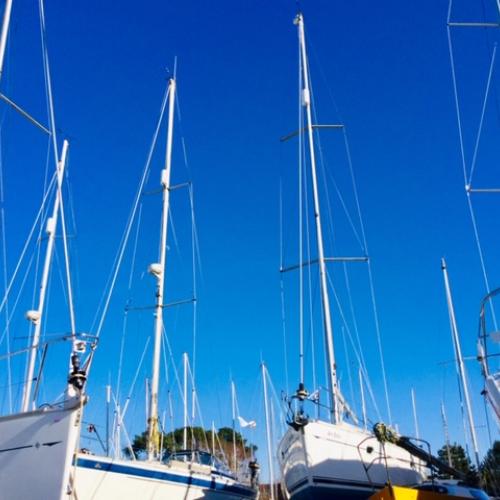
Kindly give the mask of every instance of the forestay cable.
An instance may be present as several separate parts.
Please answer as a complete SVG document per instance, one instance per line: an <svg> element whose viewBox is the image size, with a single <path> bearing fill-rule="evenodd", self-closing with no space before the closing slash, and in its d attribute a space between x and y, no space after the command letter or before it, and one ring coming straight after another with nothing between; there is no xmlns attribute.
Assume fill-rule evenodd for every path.
<svg viewBox="0 0 500 500"><path fill-rule="evenodd" d="M355 203L360 226L361 238L360 238L343 198L332 174L328 171L348 221L353 231L355 237L367 256L369 256L366 235L359 199L350 150L345 127L342 127L347 160L349 168ZM376 335L382 374L386 405L388 415L389 423L392 423L392 414L390 406L389 394L385 366L381 337L380 326L376 301L370 260L368 258L368 273L370 292L375 325ZM319 142L318 142L322 168L325 176L324 160L321 147L321 142L319 139L319 134L317 134ZM330 95L340 116L340 113L330 91ZM311 96L314 109L314 98L311 91ZM330 212L330 221L332 220Z"/></svg>
<svg viewBox="0 0 500 500"><path fill-rule="evenodd" d="M457 120L462 167L465 185L467 185L468 178L467 174L463 136L461 114L459 103L457 83L453 48L450 25L451 19L452 0L450 0L449 3L447 21L447 32L448 44L451 66L452 79L454 94L454 98Z"/></svg>
<svg viewBox="0 0 500 500"><path fill-rule="evenodd" d="M49 188L46 192L41 205L31 229L28 235L27 239L23 248L17 264L15 268L2 300L0 303L0 314L5 306L11 289L16 278L18 272L28 248L29 244L30 243L41 216L51 189L54 183L56 178L55 172L50 183Z"/></svg>
<svg viewBox="0 0 500 500"><path fill-rule="evenodd" d="M133 204L122 240L120 244L119 249L115 258L113 269L107 283L108 289L108 293L104 293L99 305L92 327L93 328L97 319L98 311L102 308L102 312L99 321L95 337L99 338L108 310L114 288L124 255L132 227L138 208L144 186L149 170L164 114L169 93L169 87L167 86L162 102L156 127L153 136L150 148L136 195Z"/></svg>
<svg viewBox="0 0 500 500"><path fill-rule="evenodd" d="M285 382L287 394L290 394L289 385L288 362L288 357L286 327L285 295L283 273L280 272L280 288L281 310L282 331L283 341L284 360ZM282 185L282 181L280 178L280 185L279 198L280 202L279 209L280 223L279 227L280 255L280 271L284 269L283 256L284 251L283 246L283 206Z"/></svg>
<svg viewBox="0 0 500 500"><path fill-rule="evenodd" d="M57 142L57 134L55 118L51 79L46 37L45 17L43 0L39 0L40 25L41 33L42 47L44 70L50 126L56 170L59 170L59 158ZM63 199L62 192L62 178L61 183L57 183L56 197L59 197L59 208L61 216L61 221L62 235L65 259L66 275L66 279L68 290L68 301L72 334L75 335L76 331L75 317L73 301L73 294L71 280L69 257Z"/></svg>
<svg viewBox="0 0 500 500"><path fill-rule="evenodd" d="M447 20L447 33L453 88L459 138L461 160L466 192L468 206L473 227L474 236L479 256L482 273L487 293L491 291L488 279L484 255L479 236L479 233L470 195L470 184L476 161L476 149L475 152L470 177L467 176L467 171L465 155L463 132L461 113L459 102L458 89L455 66L454 53L451 32L451 13L453 0L449 1ZM492 75L494 61L496 53L496 46L495 46L490 66L490 70L486 90L486 94L483 102L483 106L478 134L476 141L476 148L478 147L479 139L481 133L484 113ZM495 327L497 330L497 324L496 317L492 303L490 301L490 308Z"/></svg>
<svg viewBox="0 0 500 500"><path fill-rule="evenodd" d="M356 348L352 337L351 332L345 317L340 300L336 292L335 288L333 288L329 274L327 272L327 277L331 287L334 295L335 301L339 310L340 316L344 325L350 341L353 348L353 351L357 359L358 363L362 370L369 393L377 415L378 419L381 419L381 415L377 404L368 374L366 366L364 365L361 357Z"/></svg>
<svg viewBox="0 0 500 500"><path fill-rule="evenodd" d="M483 102L478 130L474 149L472 162L469 176L468 185L470 187L472 183L472 179L474 172L476 164L478 149L483 126L484 119L490 88L493 72L496 55L497 46L496 42L493 49L493 51L487 81L484 99L483 98Z"/></svg>

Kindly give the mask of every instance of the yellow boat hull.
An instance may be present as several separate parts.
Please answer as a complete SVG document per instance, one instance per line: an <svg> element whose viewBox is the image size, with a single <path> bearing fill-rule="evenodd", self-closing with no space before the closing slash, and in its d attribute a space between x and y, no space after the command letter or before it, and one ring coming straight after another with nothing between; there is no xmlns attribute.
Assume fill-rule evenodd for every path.
<svg viewBox="0 0 500 500"><path fill-rule="evenodd" d="M408 488L392 486L387 486L370 497L370 500L456 500L460 500L460 497L453 496L426 491L422 491Z"/></svg>

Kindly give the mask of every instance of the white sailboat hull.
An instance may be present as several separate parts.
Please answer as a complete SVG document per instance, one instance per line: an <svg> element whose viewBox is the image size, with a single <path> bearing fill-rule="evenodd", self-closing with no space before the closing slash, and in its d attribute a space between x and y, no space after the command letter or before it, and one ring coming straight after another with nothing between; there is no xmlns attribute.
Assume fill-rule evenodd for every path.
<svg viewBox="0 0 500 500"><path fill-rule="evenodd" d="M369 432L346 423L334 424L318 421L312 421L298 431L290 428L281 441L278 448L278 459L281 468L283 484L289 498L298 499L367 499L377 490L383 488L388 479L395 485L409 485L418 483L424 479L424 467L406 451L392 444L385 444L385 459L381 444Z"/></svg>
<svg viewBox="0 0 500 500"><path fill-rule="evenodd" d="M188 500L203 499L216 500L220 499L231 500L251 499L256 498L256 491L249 487L241 485L235 479L213 471L209 466L174 461L169 464L114 459L107 457L101 457L79 453L76 458L75 483L75 490L78 500L108 500L116 498L122 500L135 500L143 498L150 500Z"/></svg>
<svg viewBox="0 0 500 500"><path fill-rule="evenodd" d="M50 408L12 415L0 417L0 498L8 500L56 500L69 498L71 477L72 461L78 440L81 411L81 403L77 403L69 408Z"/></svg>

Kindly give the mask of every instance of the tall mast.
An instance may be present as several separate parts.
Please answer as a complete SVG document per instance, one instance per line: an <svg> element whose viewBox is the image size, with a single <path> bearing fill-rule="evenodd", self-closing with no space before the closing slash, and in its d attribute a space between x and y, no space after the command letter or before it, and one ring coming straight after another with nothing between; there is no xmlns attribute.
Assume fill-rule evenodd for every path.
<svg viewBox="0 0 500 500"><path fill-rule="evenodd" d="M109 435L110 425L110 414L111 392L111 387L108 383L108 385L106 385L106 456L110 457L109 456L110 434Z"/></svg>
<svg viewBox="0 0 500 500"><path fill-rule="evenodd" d="M358 372L359 378L361 398L362 413L363 417L364 429L367 430L367 421L366 408L364 390L363 384L363 380L361 368L360 367Z"/></svg>
<svg viewBox="0 0 500 500"><path fill-rule="evenodd" d="M62 195L62 183L66 162L67 152L69 145L68 141L64 140L61 158L57 164L57 186L52 215L47 221L46 228L48 239L41 281L38 308L27 312L25 317L33 323L35 327L33 335L28 363L26 379L23 392L22 411L27 412L30 408L32 387L37 354L40 338L43 312L53 252Z"/></svg>
<svg viewBox="0 0 500 500"><path fill-rule="evenodd" d="M153 364L151 386L150 409L148 419L148 440L147 444L148 460L153 460L157 454L159 449L158 418L158 399L161 345L163 326L163 303L165 272L167 231L170 191L171 161L172 151L173 123L175 108L175 99L176 83L172 77L169 81L169 108L165 167L161 173L161 183L163 194L163 200L161 224L160 251L159 263L150 265L149 271L157 278L156 296Z"/></svg>
<svg viewBox="0 0 500 500"><path fill-rule="evenodd" d="M187 400L188 388L188 360L187 353L183 353L183 371L184 375L183 386L183 443L183 449L186 450L187 446L188 416L188 404Z"/></svg>
<svg viewBox="0 0 500 500"><path fill-rule="evenodd" d="M314 214L316 229L321 292L322 308L325 339L325 346L327 358L328 386L331 400L331 421L337 424L340 420L339 406L337 399L337 383L336 366L334 352L332 324L327 279L322 230L318 189L312 118L308 66L305 42L303 16L299 13L295 19L295 23L298 27L303 83L302 94L302 103L306 111L306 116L307 122L306 126L308 138L314 206Z"/></svg>
<svg viewBox="0 0 500 500"><path fill-rule="evenodd" d="M413 415L415 430L415 436L417 440L420 439L419 429L417 415L416 401L414 388L411 388L411 393L412 405Z"/></svg>
<svg viewBox="0 0 500 500"><path fill-rule="evenodd" d="M121 406L117 403L115 407L116 419L116 424L114 441L114 445L115 449L114 452L114 456L117 460L121 458L121 452L122 448L121 443L121 433L122 417L122 413Z"/></svg>
<svg viewBox="0 0 500 500"><path fill-rule="evenodd" d="M237 459L236 436L236 391L234 381L231 381L231 390L232 412L232 420L233 442L233 461L234 471L237 472Z"/></svg>
<svg viewBox="0 0 500 500"><path fill-rule="evenodd" d="M2 25L2 28L0 36L0 80L4 72L3 71L4 61L7 39L8 34L9 30L11 13L12 5L12 0L6 0Z"/></svg>
<svg viewBox="0 0 500 500"><path fill-rule="evenodd" d="M443 427L445 438L447 457L448 465L453 468L453 464L451 456L450 447L450 442L449 438L448 425L445 410L444 404L445 403L441 402L441 412Z"/></svg>
<svg viewBox="0 0 500 500"><path fill-rule="evenodd" d="M211 429L212 433L211 437L212 445L212 454L214 458L215 456L215 425L213 420Z"/></svg>
<svg viewBox="0 0 500 500"><path fill-rule="evenodd" d="M269 416L268 402L267 387L267 372L265 364L262 362L261 364L263 385L265 414L266 424L266 435L267 447L268 461L270 482L270 486L271 500L275 500L274 493L274 481L273 464L272 457L271 440L271 436Z"/></svg>
<svg viewBox="0 0 500 500"><path fill-rule="evenodd" d="M454 308L449 281L445 259L443 258L441 262L444 279L445 288L449 314L452 337L459 373L466 403L467 414L474 451L476 464L479 470L480 463L478 446L469 392L466 376L464 363L462 355L459 337Z"/></svg>

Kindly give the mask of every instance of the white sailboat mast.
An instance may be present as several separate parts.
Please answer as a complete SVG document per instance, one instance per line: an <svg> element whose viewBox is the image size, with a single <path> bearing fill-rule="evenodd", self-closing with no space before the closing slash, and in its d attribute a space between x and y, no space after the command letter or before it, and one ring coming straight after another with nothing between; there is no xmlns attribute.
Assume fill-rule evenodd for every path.
<svg viewBox="0 0 500 500"><path fill-rule="evenodd" d="M2 29L0 37L0 79L3 74L3 70L7 38L9 30L11 13L12 7L12 0L6 0L2 25Z"/></svg>
<svg viewBox="0 0 500 500"><path fill-rule="evenodd" d="M236 473L238 469L237 464L237 460L236 437L236 391L234 381L231 381L231 390L232 412L232 420L233 442L233 462L234 470Z"/></svg>
<svg viewBox="0 0 500 500"><path fill-rule="evenodd" d="M450 445L448 426L445 410L444 404L442 401L441 406L441 412L443 427L445 438L447 457L448 465L453 468L453 464L451 456Z"/></svg>
<svg viewBox="0 0 500 500"><path fill-rule="evenodd" d="M47 220L46 231L48 238L43 270L41 279L38 308L34 311L29 311L26 313L27 319L31 321L35 327L32 340L28 363L27 374L23 392L22 411L25 412L30 410L31 396L37 353L41 332L42 319L50 269L54 247L56 233L60 206L62 195L62 185L69 143L65 140L63 144L61 158L57 164L57 190L54 202L52 216Z"/></svg>
<svg viewBox="0 0 500 500"><path fill-rule="evenodd" d="M188 360L187 353L183 353L183 370L184 374L183 387L183 419L184 417L183 424L183 449L186 450L187 448L187 442L188 420L188 404L187 400L188 388Z"/></svg>
<svg viewBox="0 0 500 500"><path fill-rule="evenodd" d="M305 42L304 26L302 14L298 14L295 21L298 27L300 50L303 76L302 103L305 108L307 121L306 126L308 136L314 206L314 214L316 229L322 305L323 318L325 338L325 344L327 359L328 387L331 400L331 419L334 424L340 421L339 407L337 399L337 379L334 352L332 323L329 298L323 240L318 189L312 119L310 89L309 82L308 65Z"/></svg>
<svg viewBox="0 0 500 500"><path fill-rule="evenodd" d="M214 458L215 456L215 425L213 420L212 423L212 428L211 426L212 433L211 437L212 445L212 454Z"/></svg>
<svg viewBox="0 0 500 500"><path fill-rule="evenodd" d="M449 314L453 344L455 349L456 360L463 389L467 412L471 437L474 450L476 464L479 470L480 465L479 452L473 416L468 386L466 377L464 361L462 355L461 348L455 314L445 259L443 257L442 262L442 268Z"/></svg>
<svg viewBox="0 0 500 500"><path fill-rule="evenodd" d="M166 257L166 247L170 190L171 163L173 132L173 123L175 108L175 100L176 82L172 77L169 81L169 108L166 153L165 167L162 171L161 176L161 182L163 194L163 200L161 226L160 249L160 259L158 264L154 264L150 266L150 272L157 278L155 317L155 327L153 361L153 365L151 387L150 408L148 422L148 459L153 460L159 449L158 434L158 399L160 368L160 363L161 345L163 326L163 309L164 281Z"/></svg>
<svg viewBox="0 0 500 500"><path fill-rule="evenodd" d="M360 387L361 401L362 413L363 417L364 429L367 430L367 421L366 408L365 397L364 393L363 380L361 368L360 368L358 372L359 378Z"/></svg>
<svg viewBox="0 0 500 500"><path fill-rule="evenodd" d="M261 364L262 372L263 387L264 397L264 402L266 425L266 438L267 446L268 462L269 470L270 486L271 500L275 500L274 491L274 481L273 460L271 440L271 432L270 425L268 404L267 383L267 371L266 367L264 363Z"/></svg>
<svg viewBox="0 0 500 500"><path fill-rule="evenodd" d="M416 440L417 439L418 441L420 438L419 428L418 423L417 415L416 400L414 388L411 388L411 393L412 407L414 423Z"/></svg>

